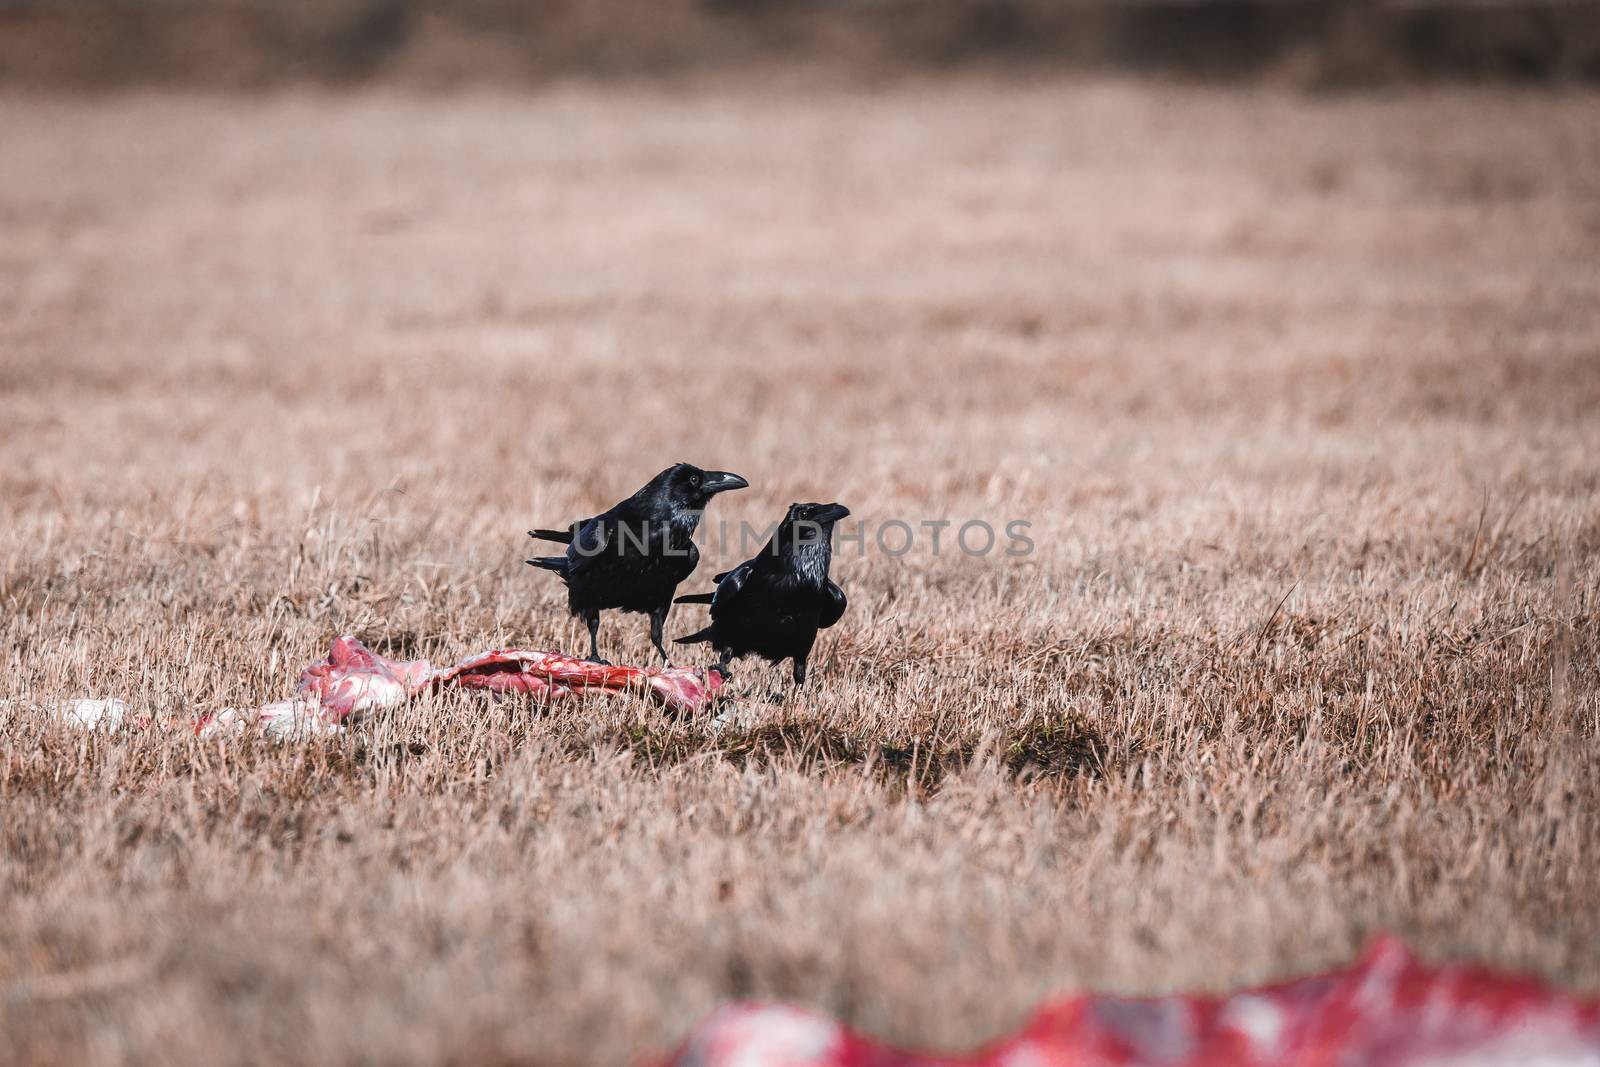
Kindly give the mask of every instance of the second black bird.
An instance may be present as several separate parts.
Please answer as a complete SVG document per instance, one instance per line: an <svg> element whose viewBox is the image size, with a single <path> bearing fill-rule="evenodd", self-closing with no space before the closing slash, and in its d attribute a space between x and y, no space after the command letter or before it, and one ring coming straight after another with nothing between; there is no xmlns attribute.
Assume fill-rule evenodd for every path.
<svg viewBox="0 0 1600 1067"><path fill-rule="evenodd" d="M773 663L792 658L795 684L805 682L808 659L818 631L831 626L843 615L847 601L844 592L829 577L833 525L850 512L839 504L799 503L791 505L767 546L757 556L718 576L715 593L679 596L678 603L710 603L711 625L675 643L711 643L718 656L720 669L726 672L728 659L754 653Z"/></svg>
<svg viewBox="0 0 1600 1067"><path fill-rule="evenodd" d="M649 614L651 641L664 660L669 658L663 645L663 627L678 584L692 573L698 562L698 551L692 539L705 506L715 494L748 486L744 478L725 471L707 471L681 462L661 472L630 497L598 515L573 524L569 531L532 530L529 536L569 545L564 556L529 559L529 564L560 573L567 584L570 612L584 619L590 636L590 659L600 662L597 639L601 610L612 609Z"/></svg>

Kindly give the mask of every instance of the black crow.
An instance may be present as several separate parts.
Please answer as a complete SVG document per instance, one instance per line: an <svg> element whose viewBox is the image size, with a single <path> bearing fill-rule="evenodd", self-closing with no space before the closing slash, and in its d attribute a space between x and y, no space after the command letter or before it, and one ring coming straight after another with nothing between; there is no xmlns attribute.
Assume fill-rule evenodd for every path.
<svg viewBox="0 0 1600 1067"><path fill-rule="evenodd" d="M652 644L666 661L662 630L678 584L692 573L698 562L698 550L691 539L706 505L715 494L749 485L743 477L723 471L707 471L681 462L661 472L630 497L597 516L577 522L567 531L529 530L530 537L569 545L565 556L528 559L529 564L561 573L567 585L570 612L586 621L590 639L589 659L600 662L596 638L602 609L649 614Z"/></svg>
<svg viewBox="0 0 1600 1067"><path fill-rule="evenodd" d="M775 664L792 657L794 683L801 684L806 679L807 661L818 630L832 626L843 614L847 602L845 594L828 576L833 525L850 513L842 504L799 503L791 505L767 546L757 556L716 577L715 593L679 596L677 603L710 603L711 625L676 642L682 644L711 642L719 658L718 668L726 673L728 659L754 653Z"/></svg>

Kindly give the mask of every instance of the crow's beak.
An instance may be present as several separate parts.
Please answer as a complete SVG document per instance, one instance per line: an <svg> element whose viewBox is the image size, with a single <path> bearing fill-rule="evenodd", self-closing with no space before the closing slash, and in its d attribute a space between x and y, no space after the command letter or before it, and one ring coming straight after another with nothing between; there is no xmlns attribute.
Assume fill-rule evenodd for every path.
<svg viewBox="0 0 1600 1067"><path fill-rule="evenodd" d="M707 471L701 483L701 489L707 496L726 491L739 489L748 487L748 482L742 477L732 473L723 471Z"/></svg>
<svg viewBox="0 0 1600 1067"><path fill-rule="evenodd" d="M833 503L820 507L814 517L814 521L820 524L836 522L851 515L849 509L839 503Z"/></svg>

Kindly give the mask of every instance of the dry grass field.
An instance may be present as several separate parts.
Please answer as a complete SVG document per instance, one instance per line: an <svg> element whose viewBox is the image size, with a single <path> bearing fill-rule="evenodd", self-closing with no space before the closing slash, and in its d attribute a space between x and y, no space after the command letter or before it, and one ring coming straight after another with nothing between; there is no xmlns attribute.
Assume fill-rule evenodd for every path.
<svg viewBox="0 0 1600 1067"><path fill-rule="evenodd" d="M1432 959L1472 956L1590 990L1600 986L1600 661L1600 99L1451 89L1344 98L1094 81L1026 86L963 81L846 92L742 84L657 91L564 87L528 96L0 97L0 657L0 1062L627 1064L658 1053L725 997L791 998L899 1042L966 1047L1011 1026L1051 991L1221 989L1343 962L1376 930L1396 930ZM810 688L781 704L764 698L785 676L747 662L732 724L672 720L632 699L540 709L452 692L334 737L294 743L68 731L38 709L71 696L120 696L153 713L274 700L339 632L440 662L498 644L582 649L555 577L525 568L525 529L593 513L680 458L745 474L753 488L716 499L709 520L771 522L791 500L842 500L863 520L1031 521L1030 555L934 553L926 535L903 557L846 546L833 567L852 608L820 641ZM600 638L616 660L646 659L644 618L608 616ZM712 541L690 592L734 559ZM699 626L704 608L678 607L672 634Z"/></svg>

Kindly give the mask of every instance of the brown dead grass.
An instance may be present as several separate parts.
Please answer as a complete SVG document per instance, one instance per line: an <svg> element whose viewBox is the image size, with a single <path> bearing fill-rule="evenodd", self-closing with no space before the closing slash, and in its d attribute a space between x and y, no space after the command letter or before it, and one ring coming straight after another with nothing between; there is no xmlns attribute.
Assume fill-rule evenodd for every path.
<svg viewBox="0 0 1600 1067"><path fill-rule="evenodd" d="M958 84L866 94L561 90L530 97L0 100L0 636L14 709L80 695L122 695L144 712L255 703L281 695L339 631L439 661L500 644L578 648L555 582L522 566L524 528L590 512L680 457L740 471L754 488L716 502L711 517L767 523L791 500L840 499L863 518L1031 520L1039 551L1024 559L846 554L835 566L853 606L820 646L813 688L784 706L759 700L780 678L747 666L740 719L722 732L627 701L538 710L452 693L332 739L280 746L158 733L86 737L13 709L0 737L0 1058L56 1062L622 1062L664 1047L722 997L793 998L895 1040L962 1046L994 1034L1049 991L1221 988L1331 965L1386 927L1435 957L1469 955L1591 989L1600 985L1595 594L1600 590L1600 136L1592 97L1461 93L1319 99L1089 82L1024 88ZM636 617L602 631L619 658L648 651Z"/></svg>

